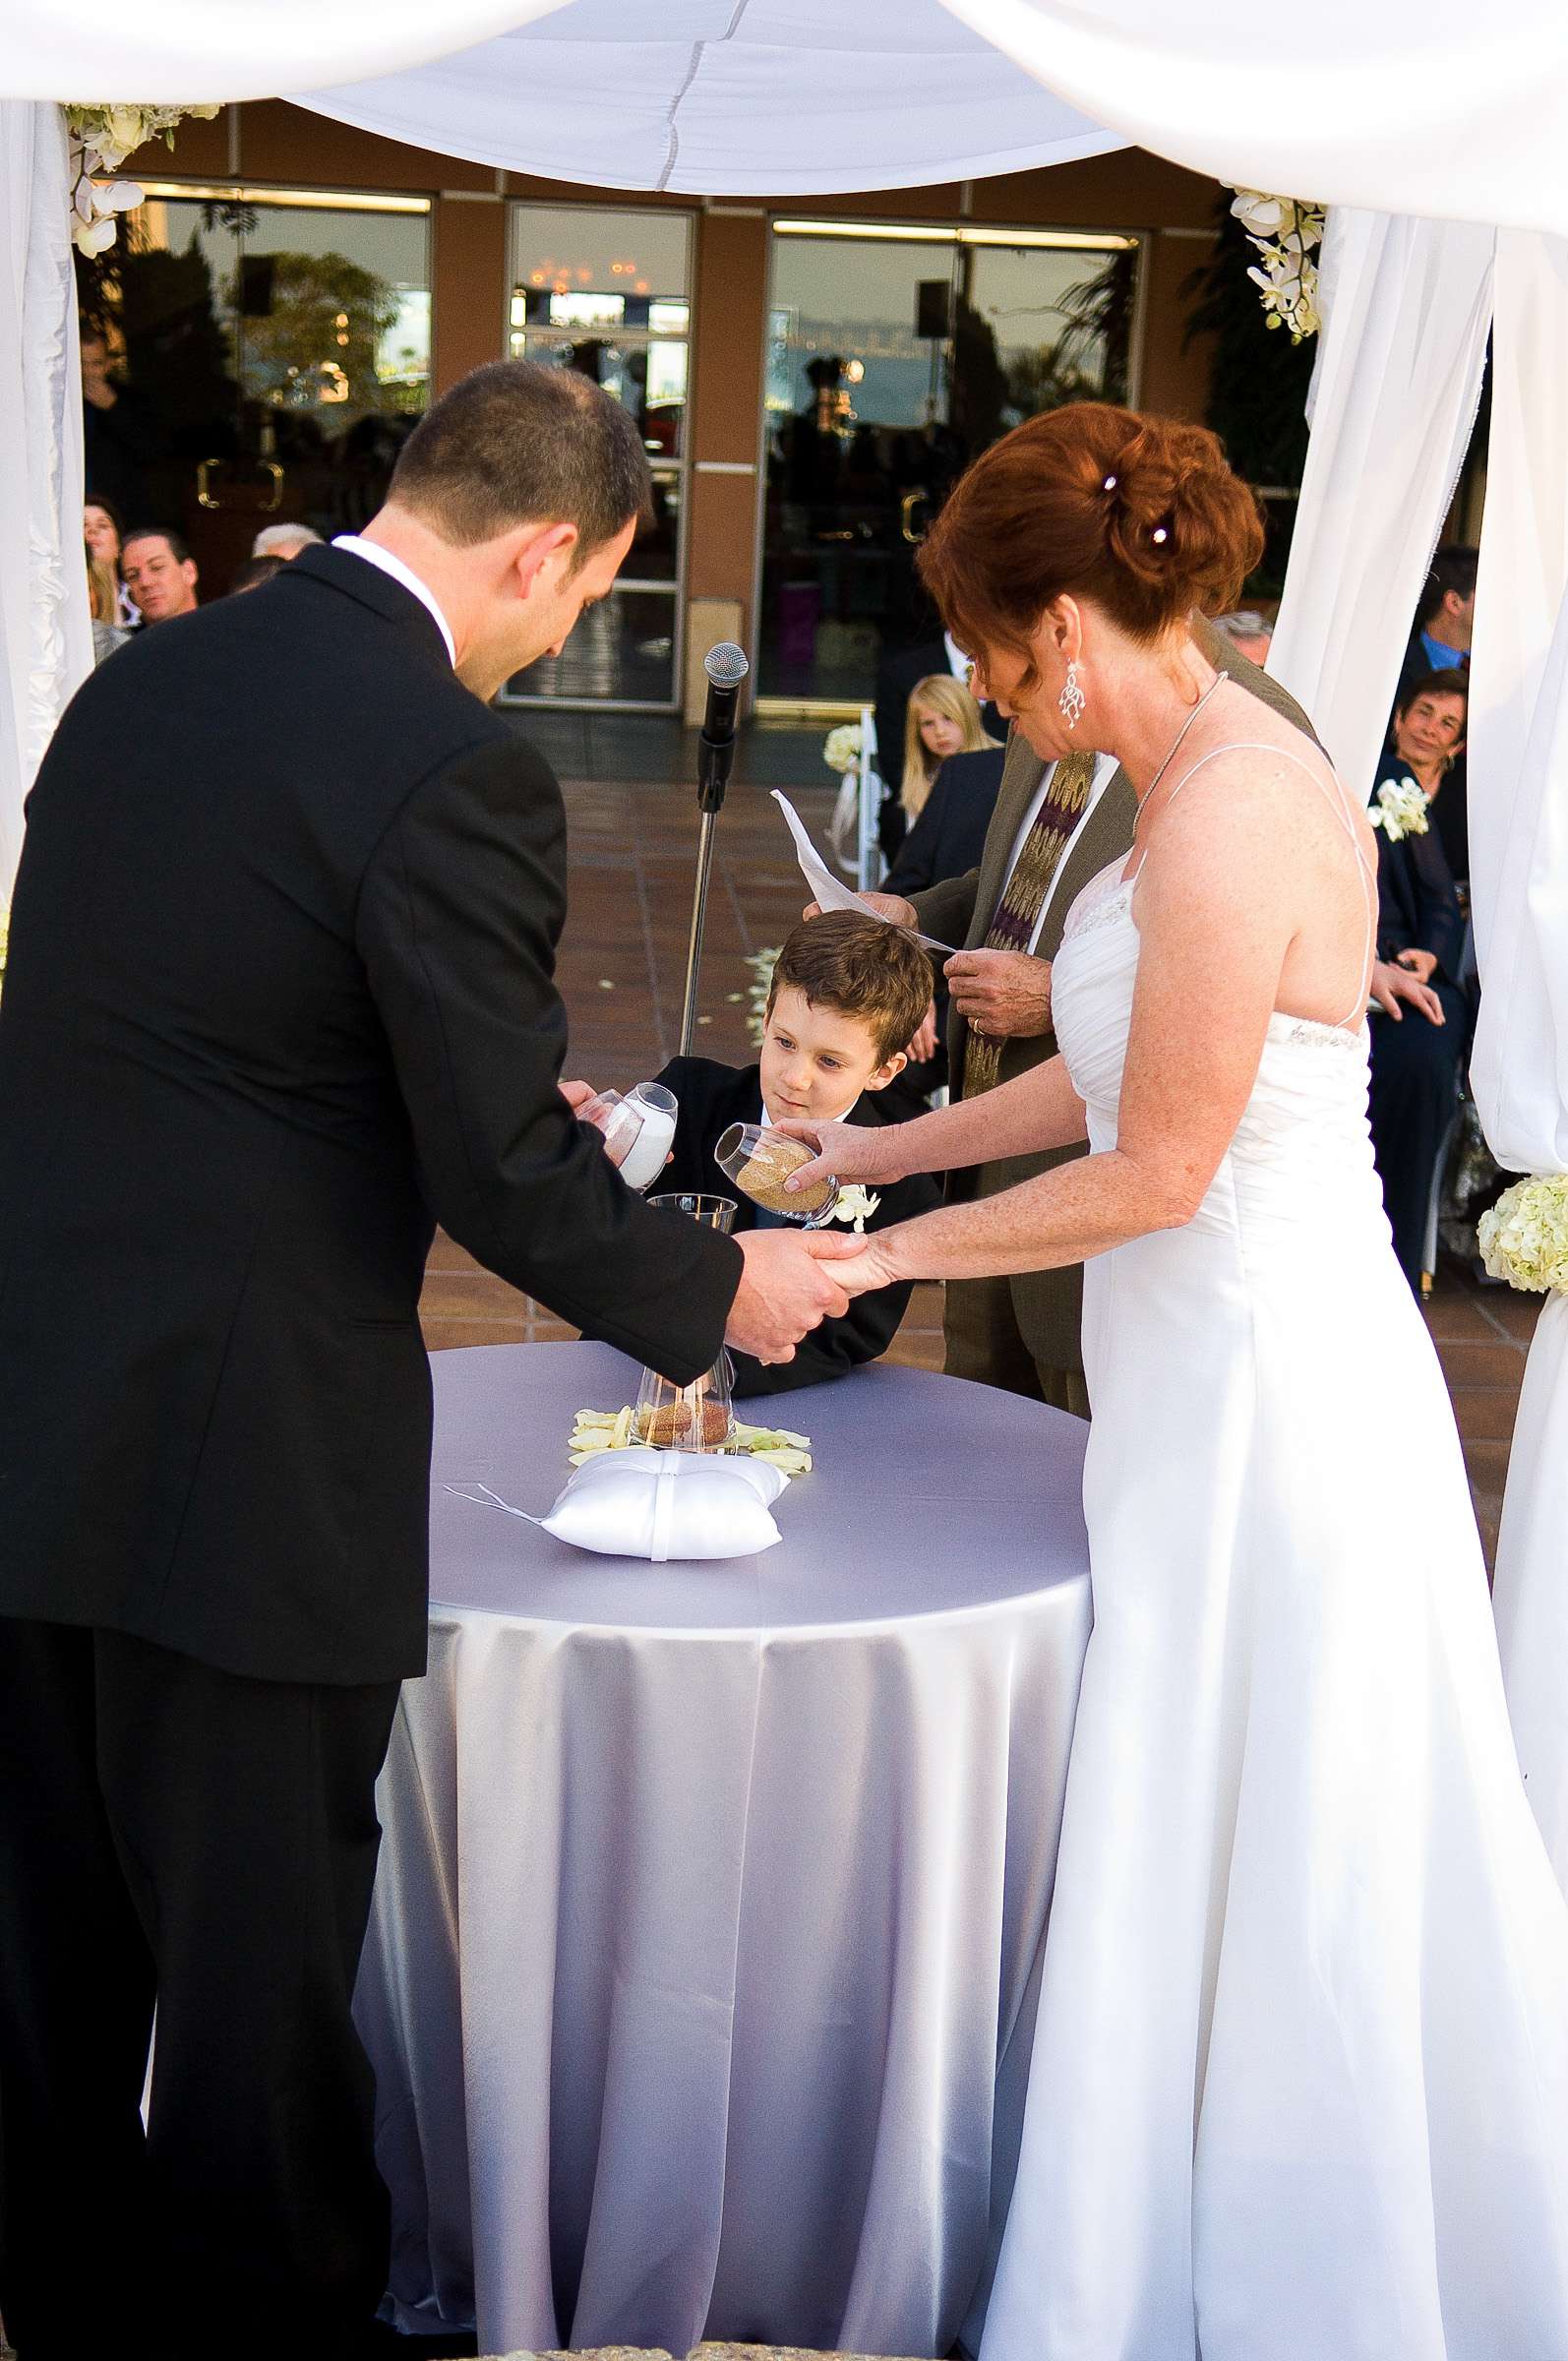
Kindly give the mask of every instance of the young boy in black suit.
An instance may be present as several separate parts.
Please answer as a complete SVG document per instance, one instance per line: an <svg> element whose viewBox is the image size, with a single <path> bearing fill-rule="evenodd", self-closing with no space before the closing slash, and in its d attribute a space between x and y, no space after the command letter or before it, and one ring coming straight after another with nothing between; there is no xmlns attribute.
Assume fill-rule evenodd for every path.
<svg viewBox="0 0 1568 2361"><path fill-rule="evenodd" d="M796 926L780 952L772 978L759 1061L739 1069L707 1059L675 1059L657 1078L676 1095L680 1109L671 1161L657 1188L721 1193L737 1200L736 1234L783 1222L741 1195L713 1160L716 1143L730 1124L814 1117L875 1124L886 1121L875 1099L906 1065L905 1048L927 1012L933 985L930 961L910 934L855 912L834 912ZM774 1393L834 1378L885 1352L905 1314L911 1288L899 1285L855 1299L845 1316L826 1319L800 1344L789 1362L767 1365L743 1353L732 1353L738 1397ZM883 1188L866 1227L870 1232L926 1212L939 1202L939 1189L929 1176L916 1176Z"/></svg>

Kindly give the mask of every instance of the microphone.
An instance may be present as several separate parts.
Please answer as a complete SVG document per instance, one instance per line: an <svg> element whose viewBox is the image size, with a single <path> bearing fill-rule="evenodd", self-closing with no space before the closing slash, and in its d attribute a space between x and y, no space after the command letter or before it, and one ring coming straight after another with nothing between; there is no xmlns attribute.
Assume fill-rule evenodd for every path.
<svg viewBox="0 0 1568 2361"><path fill-rule="evenodd" d="M733 642L721 642L710 648L703 662L709 685L698 752L698 804L701 814L716 814L722 807L734 759L737 710L740 691L751 667L743 650Z"/></svg>

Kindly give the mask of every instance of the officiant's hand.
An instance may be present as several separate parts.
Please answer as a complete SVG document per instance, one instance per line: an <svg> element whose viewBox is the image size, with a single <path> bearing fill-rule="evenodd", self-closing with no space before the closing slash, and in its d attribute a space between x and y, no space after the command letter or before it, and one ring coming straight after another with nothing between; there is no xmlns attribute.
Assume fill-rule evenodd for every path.
<svg viewBox="0 0 1568 2361"><path fill-rule="evenodd" d="M1036 1037L1050 1031L1052 964L1023 952L977 949L957 953L945 963L944 972L955 1007L975 1031L992 1040Z"/></svg>
<svg viewBox="0 0 1568 2361"><path fill-rule="evenodd" d="M826 1317L842 1317L850 1299L842 1280L844 1266L854 1261L867 1245L864 1237L835 1233L770 1229L744 1233L737 1241L746 1259L741 1284L731 1308L725 1343L768 1364L791 1361L796 1344Z"/></svg>

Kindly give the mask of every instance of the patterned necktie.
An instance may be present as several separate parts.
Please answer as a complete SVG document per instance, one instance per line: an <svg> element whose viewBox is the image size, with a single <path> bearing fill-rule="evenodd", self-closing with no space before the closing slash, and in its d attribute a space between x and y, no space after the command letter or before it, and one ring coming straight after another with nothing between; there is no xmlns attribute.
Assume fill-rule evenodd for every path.
<svg viewBox="0 0 1568 2361"><path fill-rule="evenodd" d="M985 949L1028 952L1066 844L1085 809L1093 779L1096 755L1086 752L1057 759L1046 793L1007 878L985 938ZM970 1027L965 1048L962 1095L966 1100L982 1094L997 1081L1003 1042L979 1035Z"/></svg>

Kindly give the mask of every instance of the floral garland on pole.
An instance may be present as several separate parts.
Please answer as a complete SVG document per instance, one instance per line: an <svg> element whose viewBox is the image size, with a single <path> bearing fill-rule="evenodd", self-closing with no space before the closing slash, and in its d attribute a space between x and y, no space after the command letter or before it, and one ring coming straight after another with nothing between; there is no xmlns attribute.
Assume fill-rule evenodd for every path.
<svg viewBox="0 0 1568 2361"><path fill-rule="evenodd" d="M1248 276L1259 288L1269 329L1287 328L1295 344L1319 331L1317 253L1326 227L1324 207L1242 188L1230 208L1260 254L1261 266L1250 267Z"/></svg>
<svg viewBox="0 0 1568 2361"><path fill-rule="evenodd" d="M219 110L216 104L172 105L68 104L65 109L71 139L72 239L84 255L98 256L116 241L118 214L142 204L144 192L135 183L112 178L128 155L157 135L172 149L174 128L188 115L211 120Z"/></svg>

